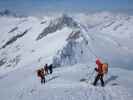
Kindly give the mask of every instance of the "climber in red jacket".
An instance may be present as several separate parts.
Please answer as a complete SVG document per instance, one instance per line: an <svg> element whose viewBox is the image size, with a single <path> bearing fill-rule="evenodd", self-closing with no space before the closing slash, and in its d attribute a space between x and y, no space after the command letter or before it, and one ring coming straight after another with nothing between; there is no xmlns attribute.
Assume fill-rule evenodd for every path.
<svg viewBox="0 0 133 100"><path fill-rule="evenodd" d="M104 86L103 76L104 76L103 70L102 66L103 66L102 62L98 59L96 60L97 68L95 68L95 70L97 73L97 75L94 81L93 85L95 86L96 85L98 80L100 79L101 81L101 86Z"/></svg>

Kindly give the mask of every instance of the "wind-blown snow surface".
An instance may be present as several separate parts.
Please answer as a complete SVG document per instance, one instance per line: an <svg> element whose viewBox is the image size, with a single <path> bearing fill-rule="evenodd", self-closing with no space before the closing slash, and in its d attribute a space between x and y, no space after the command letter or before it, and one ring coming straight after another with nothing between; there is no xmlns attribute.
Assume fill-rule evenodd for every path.
<svg viewBox="0 0 133 100"><path fill-rule="evenodd" d="M133 90L132 86L133 82L132 77L133 44L132 46L133 36L133 16L129 15L119 14L115 14L107 12L101 12L103 13L85 14L79 14L70 16L66 15L54 16L49 16L41 18L31 17L16 17L0 16L0 28L1 26L0 35L0 97L4 100L20 100L18 99L27 100L67 100L125 100L127 99L132 100L133 94ZM106 81L106 86L103 88L99 86L94 88L91 84L93 80L95 75L92 75L92 72L95 66L94 63L96 57L101 58L104 62L108 62L110 67L109 74L105 77ZM48 82L44 85L41 85L39 80L36 76L36 70L44 65L46 63L53 63L57 67L52 75L49 75L46 77ZM87 84L86 81L90 81Z"/></svg>
<svg viewBox="0 0 133 100"><path fill-rule="evenodd" d="M36 76L35 67L31 67L33 66L26 68L22 68L9 73L1 77L0 88L0 95L2 99L3 100L128 100L132 100L133 95L132 94L132 89L131 89L133 81L130 79L132 76L132 72L116 68L110 69L110 73L106 76L105 77L105 83L106 83L105 87L101 87L99 84L96 88L91 84L95 75L92 75L93 71L92 69L92 65L78 64L79 65L71 66L65 66L61 68L57 68L55 69L53 74L46 77L47 82L46 83L46 84L41 85L40 81ZM90 78L88 83L84 82L86 81L80 81L84 79L88 80L88 78ZM123 77L121 76L124 75ZM129 79L126 78L128 77Z"/></svg>

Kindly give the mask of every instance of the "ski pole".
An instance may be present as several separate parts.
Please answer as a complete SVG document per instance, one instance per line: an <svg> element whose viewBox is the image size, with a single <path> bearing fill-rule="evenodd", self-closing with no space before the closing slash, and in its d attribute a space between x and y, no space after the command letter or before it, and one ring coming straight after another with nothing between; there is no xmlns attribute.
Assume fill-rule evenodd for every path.
<svg viewBox="0 0 133 100"><path fill-rule="evenodd" d="M91 75L92 77L95 71L94 69L93 71L89 77L88 78L88 84L91 80Z"/></svg>

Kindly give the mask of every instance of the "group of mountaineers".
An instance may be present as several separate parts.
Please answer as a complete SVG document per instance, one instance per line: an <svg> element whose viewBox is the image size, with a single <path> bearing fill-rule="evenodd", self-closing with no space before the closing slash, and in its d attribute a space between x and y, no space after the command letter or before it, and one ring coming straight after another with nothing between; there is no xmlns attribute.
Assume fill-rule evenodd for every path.
<svg viewBox="0 0 133 100"><path fill-rule="evenodd" d="M108 70L108 64L106 63L102 63L100 59L98 59L97 57L96 62L97 67L93 69L97 72L97 74L94 80L93 85L96 86L99 79L101 82L101 86L104 87L105 85L104 79L103 79L105 74L107 74ZM45 64L44 67L37 70L37 75L40 79L41 80L41 84L44 84L46 82L46 78L45 78L48 74L52 74L53 72L53 64L50 64L48 67L48 64Z"/></svg>
<svg viewBox="0 0 133 100"><path fill-rule="evenodd" d="M37 70L37 75L40 79L41 80L41 84L45 83L46 81L46 77L45 79L46 75L51 74L52 74L53 70L53 65L51 63L48 67L48 64L45 64L44 67Z"/></svg>

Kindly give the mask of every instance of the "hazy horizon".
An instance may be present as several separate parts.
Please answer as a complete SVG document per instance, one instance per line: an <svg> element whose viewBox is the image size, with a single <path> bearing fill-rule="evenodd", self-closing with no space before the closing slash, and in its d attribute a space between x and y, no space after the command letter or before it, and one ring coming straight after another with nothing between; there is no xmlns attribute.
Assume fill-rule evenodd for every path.
<svg viewBox="0 0 133 100"><path fill-rule="evenodd" d="M18 13L25 15L42 15L47 14L52 12L55 13L70 13L77 12L75 13L82 12L87 12L104 11L109 11L120 12L124 12L129 13L133 11L133 0L0 0L0 9L9 9Z"/></svg>

